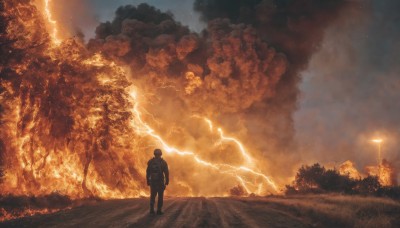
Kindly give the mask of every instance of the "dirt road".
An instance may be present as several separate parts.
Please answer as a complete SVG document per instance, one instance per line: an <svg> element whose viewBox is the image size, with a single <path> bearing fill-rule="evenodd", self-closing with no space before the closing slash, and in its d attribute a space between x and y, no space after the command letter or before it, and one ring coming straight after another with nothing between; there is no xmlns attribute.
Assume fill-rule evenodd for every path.
<svg viewBox="0 0 400 228"><path fill-rule="evenodd" d="M0 227L339 227L351 227L355 225L363 225L362 227L374 226L380 224L369 223L372 219L385 222L389 222L386 227L399 224L398 218L393 221L391 213L397 217L400 210L400 204L394 201L368 201L368 211L371 211L371 202L374 204L372 208L379 209L380 204L386 211L376 211L376 217L372 214L367 216L369 220L358 220L351 214L346 217L347 211L353 211L354 204L359 208L363 208L363 200L359 202L349 198L316 197L302 198L281 198L277 197L267 198L263 197L245 198L200 198L166 198L164 208L165 215L149 215L148 204L148 199L132 199L103 201L91 205L87 205L47 215L39 215L0 223ZM383 215L387 217L382 218L377 216Z"/></svg>

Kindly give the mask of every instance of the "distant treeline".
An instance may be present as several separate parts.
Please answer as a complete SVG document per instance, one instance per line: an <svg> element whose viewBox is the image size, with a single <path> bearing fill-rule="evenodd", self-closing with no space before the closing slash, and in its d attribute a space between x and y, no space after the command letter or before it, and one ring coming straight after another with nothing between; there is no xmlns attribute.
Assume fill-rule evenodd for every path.
<svg viewBox="0 0 400 228"><path fill-rule="evenodd" d="M400 186L383 186L381 185L377 176L368 176L364 178L354 179L346 175L342 175L335 169L327 169L326 168L317 163L311 166L302 166L298 171L292 185L286 185L285 193L288 195L294 194L321 193L332 193L355 194L382 196L396 199L400 199Z"/></svg>

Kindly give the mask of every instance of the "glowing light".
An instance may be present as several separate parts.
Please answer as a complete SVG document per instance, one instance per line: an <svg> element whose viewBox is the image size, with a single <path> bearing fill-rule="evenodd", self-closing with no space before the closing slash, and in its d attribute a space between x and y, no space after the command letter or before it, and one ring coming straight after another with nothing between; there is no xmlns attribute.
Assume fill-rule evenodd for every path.
<svg viewBox="0 0 400 228"><path fill-rule="evenodd" d="M252 192L247 188L247 187L244 181L240 176L236 176L239 181L245 189L247 193L248 194Z"/></svg>
<svg viewBox="0 0 400 228"><path fill-rule="evenodd" d="M141 106L139 101L143 94L133 86L125 90L128 85L133 84L128 82L126 71L115 63L106 59L99 53L91 55L82 54L70 44L68 40L63 41L63 49L57 47L61 42L58 36L57 24L51 12L51 0L44 0L43 15L48 23L47 31L50 35L52 44L48 52L37 54L45 56L51 56L58 62L68 61L79 74L79 69L94 69L90 75L90 82L85 82L73 84L78 90L86 93L75 93L65 102L75 102L83 105L69 113L74 119L74 128L66 141L59 139L41 140L38 135L50 135L50 121L41 112L40 99L28 100L21 96L12 101L13 110L9 120L10 137L16 140L9 140L16 149L16 161L13 167L16 171L6 173L7 193L17 189L19 194L48 194L54 191L67 195L73 199L93 195L103 198L120 198L144 196L148 195L146 186L137 178L130 178L129 174L125 175L126 168L125 161L131 158L137 158L137 176L143 176L145 163L146 155L135 153L131 149L139 150L140 143L147 144L150 138L153 143L160 144L166 153L184 157L193 164L209 169L220 175L225 175L229 178L229 182L238 182L246 189L247 193L278 190L274 182L257 167L255 161L242 142L236 138L224 134L223 130L214 124L210 119L200 116L207 123L214 140L215 136L219 142L228 144L244 158L241 165L226 164L224 160L215 161L211 159L207 160L199 151L181 150L171 146L174 141L167 140L157 133L142 116L151 117ZM96 163L91 162L94 158L93 151L100 152L109 152L116 156L112 159L124 168L121 181L127 188L122 189L110 184L108 179L103 177L108 174L100 169L109 165L108 169L115 168L114 163L110 164L107 160L96 168ZM113 134L111 125L108 121L114 121L119 115L123 116L124 129ZM110 133L112 141L103 143L103 139L99 133L102 124L106 125L111 128ZM27 184L32 179L41 185L39 189L34 188ZM31 95L32 86L35 82L28 81L25 87ZM118 150L114 151L106 147L114 143L119 145ZM145 137L146 139L137 144L131 142L136 140L137 134L143 136L138 141ZM30 174L26 180L19 175L26 172ZM74 52L63 53L64 48L71 48ZM192 192L191 186L188 182L184 184ZM71 83L66 76L64 83ZM52 80L57 78L58 74L54 74ZM98 83L92 83L95 76ZM99 85L99 91L92 88ZM123 108L118 108L120 103L124 104ZM45 85L46 89L50 87L50 83ZM118 172L113 170L112 177ZM220 196L224 193L212 193ZM76 102L82 95L83 99Z"/></svg>
<svg viewBox="0 0 400 228"><path fill-rule="evenodd" d="M248 163L252 164L253 163L252 159L248 153L246 151L243 146L241 142L236 139L232 137L228 137L224 136L223 132L221 128L218 128L218 132L220 133L220 136L223 140L230 141L234 142L238 147L241 153Z"/></svg>
<svg viewBox="0 0 400 228"><path fill-rule="evenodd" d="M210 120L206 118L204 118L207 123L208 123L208 124L211 132L213 129L213 125L211 121L212 120Z"/></svg>
<svg viewBox="0 0 400 228"><path fill-rule="evenodd" d="M372 142L377 143L379 144L383 142L383 140L379 138L371 140Z"/></svg>
<svg viewBox="0 0 400 228"><path fill-rule="evenodd" d="M251 175L260 177L277 192L279 191L275 183L267 176L259 172L253 170L247 167L243 166L236 167L228 164L215 164L211 162L203 160L195 153L191 151L182 151L176 148L172 147L167 143L164 140L160 135L156 134L154 130L142 119L142 115L139 109L139 103L136 89L133 87L131 87L128 92L133 100L134 106L132 111L134 114L135 119L132 123L132 127L136 129L137 133L143 133L148 136L149 136L158 141L167 153L173 153L182 156L189 156L194 159L197 163L214 169L221 173L225 173L237 178L241 183L247 192L251 192L242 177L237 173L240 171L251 174ZM218 128L218 133L219 131L222 140L231 141L235 143L239 148L242 154L247 160L248 162L252 163L252 158L248 155L241 142L234 138L224 136L221 128ZM212 121L206 118L202 118L208 123L211 131L213 128Z"/></svg>

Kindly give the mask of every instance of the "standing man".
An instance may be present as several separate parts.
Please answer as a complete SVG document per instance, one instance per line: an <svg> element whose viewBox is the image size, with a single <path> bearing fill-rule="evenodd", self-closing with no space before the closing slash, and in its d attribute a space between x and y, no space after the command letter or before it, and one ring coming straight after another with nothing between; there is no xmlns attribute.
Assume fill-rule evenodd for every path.
<svg viewBox="0 0 400 228"><path fill-rule="evenodd" d="M154 157L148 161L148 166L146 172L147 185L149 185L151 190L150 201L150 214L155 214L154 207L156 194L157 195L158 193L157 212L158 215L162 215L163 197L164 191L166 187L169 183L169 174L167 162L161 158L163 152L159 149L154 149ZM165 180L164 178L165 175Z"/></svg>

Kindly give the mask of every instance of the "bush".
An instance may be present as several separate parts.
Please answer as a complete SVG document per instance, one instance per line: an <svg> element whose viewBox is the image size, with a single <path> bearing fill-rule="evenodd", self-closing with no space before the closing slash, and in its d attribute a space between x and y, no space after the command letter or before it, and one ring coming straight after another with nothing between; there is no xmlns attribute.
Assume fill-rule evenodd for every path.
<svg viewBox="0 0 400 228"><path fill-rule="evenodd" d="M245 190L241 185L238 185L236 186L231 189L230 190L230 195L233 196L242 196L246 195L246 191Z"/></svg>
<svg viewBox="0 0 400 228"><path fill-rule="evenodd" d="M322 166L317 163L311 166L302 166L297 173L294 181L293 186L286 186L286 191L290 194L295 192L310 193L337 192L341 192L350 193L353 189L356 184L355 180L351 179L348 175L342 175L336 170L326 169Z"/></svg>
<svg viewBox="0 0 400 228"><path fill-rule="evenodd" d="M376 191L376 195L382 197L389 197L395 199L400 200L400 186L385 186L380 188Z"/></svg>
<svg viewBox="0 0 400 228"><path fill-rule="evenodd" d="M386 196L391 198L400 199L400 187L382 187L377 176L368 176L362 179L356 180L351 178L347 175L341 175L336 169L326 169L318 163L311 166L302 166L297 173L293 185L286 185L285 194L290 195L301 193L328 193L333 192L337 193L354 194L374 195L381 196Z"/></svg>
<svg viewBox="0 0 400 228"><path fill-rule="evenodd" d="M379 180L380 179L376 176L367 176L367 177L363 179L358 181L356 187L357 193L366 194L373 194L377 192L381 187Z"/></svg>

